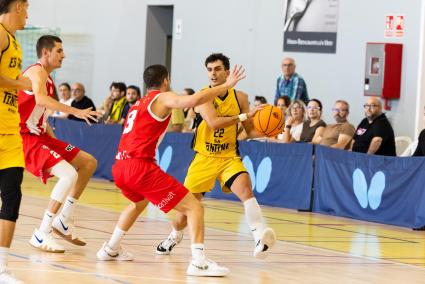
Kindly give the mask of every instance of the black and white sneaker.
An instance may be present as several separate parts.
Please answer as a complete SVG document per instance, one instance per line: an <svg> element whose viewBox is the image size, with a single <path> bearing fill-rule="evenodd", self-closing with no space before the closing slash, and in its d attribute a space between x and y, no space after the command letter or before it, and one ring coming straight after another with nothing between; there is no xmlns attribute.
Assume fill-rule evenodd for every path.
<svg viewBox="0 0 425 284"><path fill-rule="evenodd" d="M170 234L167 239L163 240L157 247L156 249L156 253L160 255L169 255L174 247L175 246L181 242L183 238L183 233L181 233L175 238Z"/></svg>

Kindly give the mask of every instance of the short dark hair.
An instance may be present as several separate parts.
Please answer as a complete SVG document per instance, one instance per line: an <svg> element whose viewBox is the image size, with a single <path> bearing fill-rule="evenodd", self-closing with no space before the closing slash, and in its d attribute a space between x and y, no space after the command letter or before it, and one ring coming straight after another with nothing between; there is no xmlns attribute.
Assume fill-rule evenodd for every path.
<svg viewBox="0 0 425 284"><path fill-rule="evenodd" d="M164 79L167 79L169 75L167 68L165 66L157 64L158 65L152 65L147 67L144 72L143 75L143 79L147 89L157 88L161 87L162 83L163 83Z"/></svg>
<svg viewBox="0 0 425 284"><path fill-rule="evenodd" d="M262 102L260 103L262 104L267 104L267 101L265 97L263 96L255 96L254 100Z"/></svg>
<svg viewBox="0 0 425 284"><path fill-rule="evenodd" d="M313 98L315 99L310 99L308 102L308 103L314 101L312 102L316 102L319 106L321 111L323 110L323 108L322 104L320 100Z"/></svg>
<svg viewBox="0 0 425 284"><path fill-rule="evenodd" d="M290 103L291 105L291 100L289 96L285 95L279 97L276 99L276 103L277 105L277 101L281 99L284 101L286 107L289 107Z"/></svg>
<svg viewBox="0 0 425 284"><path fill-rule="evenodd" d="M222 61L223 64L225 68L225 70L229 70L230 68L230 58L221 53L213 53L206 58L205 63L205 67L207 67L207 64L210 63L214 62L218 60Z"/></svg>
<svg viewBox="0 0 425 284"><path fill-rule="evenodd" d="M134 85L131 85L127 87L127 91L128 89L132 89L136 91L139 97L141 96L141 92L139 87Z"/></svg>
<svg viewBox="0 0 425 284"><path fill-rule="evenodd" d="M112 82L110 86L110 90L112 90L112 86L113 87L117 89L119 89L120 92L126 92L127 87L125 83L123 82Z"/></svg>
<svg viewBox="0 0 425 284"><path fill-rule="evenodd" d="M191 88L185 88L184 90L184 92L185 90L188 95L192 95L196 92Z"/></svg>
<svg viewBox="0 0 425 284"><path fill-rule="evenodd" d="M27 2L27 0L0 0L0 15L8 13L10 10L10 5L15 2Z"/></svg>
<svg viewBox="0 0 425 284"><path fill-rule="evenodd" d="M60 84L59 87L64 86L70 91L71 89L71 87L69 83L65 82L64 82Z"/></svg>
<svg viewBox="0 0 425 284"><path fill-rule="evenodd" d="M40 58L41 58L42 54L42 50L45 48L49 50L50 52L54 47L56 42L62 43L62 41L59 37L52 35L42 35L38 40L36 45L37 57Z"/></svg>

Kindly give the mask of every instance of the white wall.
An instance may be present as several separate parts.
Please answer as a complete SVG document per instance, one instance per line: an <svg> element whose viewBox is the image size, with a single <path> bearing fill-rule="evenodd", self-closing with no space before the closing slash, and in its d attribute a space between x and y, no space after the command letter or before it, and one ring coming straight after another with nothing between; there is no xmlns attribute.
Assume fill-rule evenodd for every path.
<svg viewBox="0 0 425 284"><path fill-rule="evenodd" d="M33 25L60 27L65 39L73 42L65 43L65 48L70 48L69 56L77 57L82 44L87 49L81 52L83 71L75 66L75 59L72 67L64 64L62 73L58 72L58 78L63 79L65 73L68 81L80 80L88 84L88 94L99 104L106 95L110 82L120 80L130 84L141 84L145 50L146 5L174 5L174 19L183 19L182 40L173 39L172 80L175 91L189 86L198 89L208 83L203 63L206 56L212 52L223 52L231 58L232 63L241 63L246 66L248 78L238 87L250 94L251 98L255 95L265 95L271 102L273 98L276 78L280 72L280 61L285 56L295 57L298 71L306 79L310 96L321 99L324 105L324 119L332 123L330 110L335 99L346 99L351 105L350 119L356 126L363 117L363 84L366 42L397 42L404 43L401 99L392 103L392 110L386 113L391 119L397 135L415 136L418 128L422 128L422 115L425 99L419 98L425 89L423 74L419 73L425 65L424 57L420 56L424 51L419 39L424 36L422 0L399 1L395 0L339 0L337 54L283 53L282 48L283 42L284 0L217 0L213 1L201 0L85 0L30 0L30 21ZM385 15L393 13L406 15L405 35L402 39L384 39ZM72 39L80 39L79 45Z"/></svg>

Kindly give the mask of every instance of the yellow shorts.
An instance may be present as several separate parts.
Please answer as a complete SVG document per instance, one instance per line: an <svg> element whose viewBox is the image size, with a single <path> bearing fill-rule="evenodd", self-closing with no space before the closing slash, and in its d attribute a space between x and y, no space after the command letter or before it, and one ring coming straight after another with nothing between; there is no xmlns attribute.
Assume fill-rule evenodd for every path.
<svg viewBox="0 0 425 284"><path fill-rule="evenodd" d="M23 149L23 145L22 138L20 134L5 135L0 134L0 170L3 169L15 167L25 167L25 163Z"/></svg>
<svg viewBox="0 0 425 284"><path fill-rule="evenodd" d="M242 172L247 172L246 168L239 157L229 158L224 158L210 157L197 153L190 164L184 184L189 191L193 193L200 193L212 191L216 178L219 181L223 192L229 193L232 191L224 184L235 175Z"/></svg>

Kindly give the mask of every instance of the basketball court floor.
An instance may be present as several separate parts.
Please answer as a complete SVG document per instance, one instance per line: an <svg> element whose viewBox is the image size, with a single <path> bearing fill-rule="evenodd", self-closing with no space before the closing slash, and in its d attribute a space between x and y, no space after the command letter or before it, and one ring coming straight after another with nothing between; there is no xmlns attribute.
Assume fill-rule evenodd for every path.
<svg viewBox="0 0 425 284"><path fill-rule="evenodd" d="M185 283L386 283L425 283L425 232L413 231L409 229L328 216L270 207L263 207L263 211L269 225L275 229L279 241L267 259L262 261L252 258L254 244L243 216L243 206L239 203L210 200L205 201L206 239L206 250L210 258L230 268L231 274L224 278L205 278L189 277L185 275L190 253L189 237L186 232L183 242L175 248L171 256L156 256L154 247L170 232L169 218L154 207L149 207L126 236L123 246L135 254L135 262L97 262L95 253L111 235L121 210L128 204L111 182L94 180L90 183L77 209L77 227L79 232L89 243L84 247L77 247L60 240L67 250L64 254L49 254L34 249L27 243L34 228L39 225L52 187L56 181L52 178L46 186L26 173L23 185L23 203L9 262L9 266L18 277L28 283Z"/></svg>

